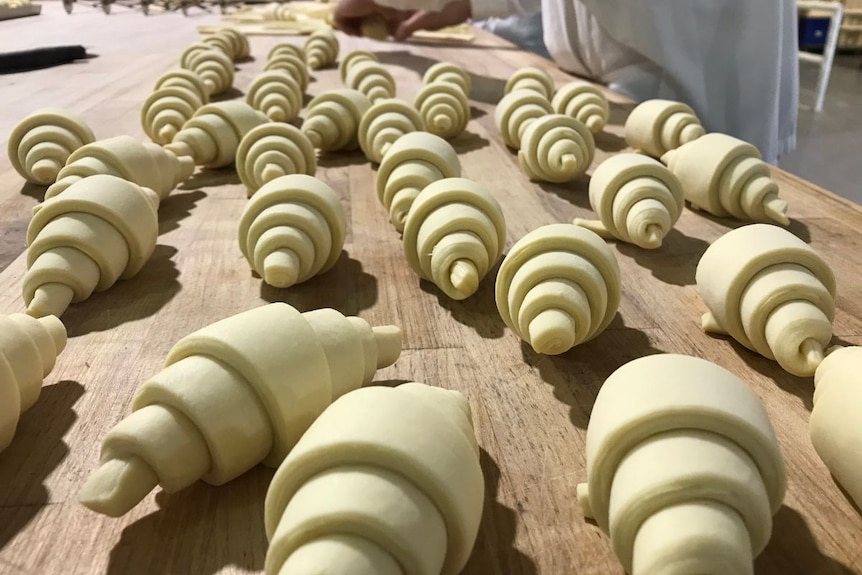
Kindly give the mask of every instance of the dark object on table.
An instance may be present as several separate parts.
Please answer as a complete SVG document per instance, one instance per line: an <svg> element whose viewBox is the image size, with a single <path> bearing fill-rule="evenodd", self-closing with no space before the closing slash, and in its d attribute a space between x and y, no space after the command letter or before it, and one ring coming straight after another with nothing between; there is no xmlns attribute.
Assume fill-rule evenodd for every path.
<svg viewBox="0 0 862 575"><path fill-rule="evenodd" d="M0 54L0 74L33 70L50 67L90 57L83 46L59 46L4 53Z"/></svg>

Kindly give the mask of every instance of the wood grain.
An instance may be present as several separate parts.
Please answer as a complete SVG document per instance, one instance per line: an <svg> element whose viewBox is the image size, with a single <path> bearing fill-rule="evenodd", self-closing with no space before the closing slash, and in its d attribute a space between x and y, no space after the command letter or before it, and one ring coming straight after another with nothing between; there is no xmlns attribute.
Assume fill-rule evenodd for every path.
<svg viewBox="0 0 862 575"><path fill-rule="evenodd" d="M260 467L220 489L201 483L175 495L156 494L119 521L97 516L76 503L77 490L96 465L101 437L127 413L136 387L159 370L168 350L181 337L214 321L270 301L286 301L303 310L329 306L379 324L394 322L404 329L405 350L398 364L377 374L383 383L417 380L464 391L472 405L487 486L481 534L466 572L471 575L621 574L605 535L581 518L575 506L575 487L584 477L584 442L589 413L603 380L623 363L646 354L672 352L698 355L726 367L747 381L764 401L786 458L790 484L785 504L776 517L772 541L755 565L758 575L862 573L862 521L815 454L806 435L813 381L789 376L772 363L727 340L709 337L700 331L699 318L705 308L693 287L695 265L708 244L735 225L686 210L662 249L654 252L613 244L623 275L623 297L618 316L602 336L559 357L537 356L503 326L493 303L493 276L486 279L477 295L464 302L449 301L433 286L419 281L404 261L400 242L374 192L374 169L357 153L322 158L318 175L338 192L349 211L350 230L342 259L330 273L287 291L268 288L252 276L234 237L246 195L233 170L200 172L162 204L159 247L139 276L70 309L64 317L72 338L34 408L23 416L15 441L0 457L0 572L41 574L200 574L261 572L266 551L262 502L272 471ZM100 138L127 133L143 138L138 109L160 74L176 66L181 49L196 40L195 25L218 22L215 15L184 18L177 13L150 17L119 9L108 17L80 2L68 17L57 3L46 3L43 16L0 24L0 50L23 48L37 41L86 44L98 58L49 70L1 77L0 145L18 119L42 105L67 106L84 115ZM345 38L341 49L374 48L397 79L400 96L410 99L418 91L421 72L438 60L453 60L473 73L473 117L467 132L455 141L467 176L480 182L499 198L509 224L508 246L536 226L590 215L586 177L568 186L534 185L523 175L493 126L493 105L501 96L505 79L518 66L547 63L480 32L471 46L375 43ZM839 287L836 340L862 344L862 210L789 174L776 171L782 195L791 204L792 231L807 241L834 267ZM0 170L0 313L23 310L19 284L24 271L24 234L32 208L44 189L25 185L4 157ZM625 148L621 128L630 103L612 93L612 123L598 141L596 163ZM275 38L252 37L254 60L238 64L235 96L248 86ZM310 95L338 85L337 70L316 71Z"/></svg>

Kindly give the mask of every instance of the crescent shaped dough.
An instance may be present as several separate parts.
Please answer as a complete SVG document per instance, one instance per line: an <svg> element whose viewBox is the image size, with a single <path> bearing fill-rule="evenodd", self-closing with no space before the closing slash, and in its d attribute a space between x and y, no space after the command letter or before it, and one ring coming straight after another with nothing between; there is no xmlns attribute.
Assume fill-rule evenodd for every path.
<svg viewBox="0 0 862 575"><path fill-rule="evenodd" d="M270 51L267 56L268 61L269 60L281 55L290 55L294 56L304 63L305 61L305 53L303 49L296 45L285 42L275 45Z"/></svg>
<svg viewBox="0 0 862 575"><path fill-rule="evenodd" d="M189 49L184 55L181 63L182 67L191 71L200 76L207 90L209 96L221 94L232 87L234 79L234 65L232 60L224 53L206 44L200 44L201 48L195 48L196 45Z"/></svg>
<svg viewBox="0 0 862 575"><path fill-rule="evenodd" d="M347 83L347 75L350 69L353 65L363 61L375 62L379 62L378 58L374 53L363 50L355 50L350 52L340 61L339 68L339 72L342 83Z"/></svg>
<svg viewBox="0 0 862 575"><path fill-rule="evenodd" d="M247 39L243 34L232 28L224 28L202 39L202 43L218 48L235 61L246 58L250 55L250 47Z"/></svg>
<svg viewBox="0 0 862 575"><path fill-rule="evenodd" d="M230 59L234 61L236 60L235 47L231 40L226 36L216 33L204 37L201 41L201 43L205 44L226 54Z"/></svg>
<svg viewBox="0 0 862 575"><path fill-rule="evenodd" d="M656 158L660 158L665 154L704 135L705 131L694 111L686 104L668 100L653 99L645 101L633 109L626 121L624 129L626 141L632 148Z"/></svg>
<svg viewBox="0 0 862 575"><path fill-rule="evenodd" d="M279 69L264 72L255 77L247 92L246 100L249 105L262 112L271 120L277 122L289 122L298 116L303 104L303 92L298 82L288 72Z"/></svg>
<svg viewBox="0 0 862 575"><path fill-rule="evenodd" d="M306 55L306 60L309 68L315 70L332 66L336 62L339 50L339 43L335 34L331 29L325 29L314 32L310 35L305 44L303 49Z"/></svg>
<svg viewBox="0 0 862 575"><path fill-rule="evenodd" d="M836 281L831 269L814 250L787 230L767 224L751 224L726 233L712 244L703 255L697 266L696 279L698 290L710 311L701 318L704 331L728 334L748 348L778 362L782 368L797 376L811 376L823 358L824 352L832 337L832 323L835 306Z"/></svg>
<svg viewBox="0 0 862 575"><path fill-rule="evenodd" d="M196 111L205 104L206 100L200 98L193 92L180 87L172 86L159 89L152 93L143 104L141 111L141 121L144 131L156 144L165 145L171 142L174 137L188 120L192 118Z"/></svg>
<svg viewBox="0 0 862 575"><path fill-rule="evenodd" d="M405 134L424 130L425 126L422 118L415 108L403 100L395 99L383 99L374 104L363 116L358 128L358 136L360 148L371 162L379 163L393 143Z"/></svg>
<svg viewBox="0 0 862 575"><path fill-rule="evenodd" d="M164 88L170 88L174 87L181 88L195 95L197 100L200 100L204 104L208 103L208 93L207 88L200 76L189 70L180 68L168 72L160 77L157 81L153 89L155 92Z"/></svg>
<svg viewBox="0 0 862 575"><path fill-rule="evenodd" d="M346 317L334 310L322 309L301 314L286 303L274 303L235 315L204 328L180 340L168 354L165 368L141 387L133 400L133 412L110 431L103 440L99 468L90 476L79 494L80 501L91 510L115 517L124 515L158 485L171 494L201 479L213 485L221 485L241 475L259 463L274 467L281 463L305 431L335 398L370 382L376 370L396 362L401 350L401 331L395 326L372 327L359 317Z"/></svg>
<svg viewBox="0 0 862 575"><path fill-rule="evenodd" d="M267 575L290 573L353 573L413 575L455 575L463 569L472 550L481 520L484 483L468 403L459 392L434 388L417 383L407 383L395 388L372 387L351 392L330 405L300 440L276 472L266 496L266 530L270 543L265 566ZM338 569L352 558L346 570ZM297 571L301 565L308 570Z"/></svg>
<svg viewBox="0 0 862 575"><path fill-rule="evenodd" d="M505 94L520 90L532 91L550 101L550 99L554 96L555 88L554 82L550 75L543 69L535 67L525 67L517 70L512 74L506 83L504 89Z"/></svg>
<svg viewBox="0 0 862 575"><path fill-rule="evenodd" d="M314 148L310 140L297 128L289 124L277 123L261 124L247 133L239 144L236 160L237 171L242 182L246 185L248 197L252 197L261 186L279 177L294 174L306 174L313 177L318 167Z"/></svg>
<svg viewBox="0 0 862 575"><path fill-rule="evenodd" d="M464 95L469 97L471 90L471 77L463 68L456 64L448 62L438 62L430 67L423 76L422 80L423 84L427 85L433 83L450 83L458 86Z"/></svg>
<svg viewBox="0 0 862 575"><path fill-rule="evenodd" d="M368 97L373 104L381 99L395 98L396 94L396 87L394 79L387 69L378 63L370 60L354 60L350 65L346 73L345 84L348 88L360 91Z"/></svg>
<svg viewBox="0 0 862 575"><path fill-rule="evenodd" d="M360 91L349 89L337 89L322 93L314 98L308 105L305 121L302 126L302 130L315 147L323 151L352 150L358 148L358 127L362 118L371 107L371 101Z"/></svg>
<svg viewBox="0 0 862 575"><path fill-rule="evenodd" d="M79 148L96 140L93 132L77 114L57 108L45 108L36 111L25 118L14 127L9 137L7 148L8 156L13 167L26 181L45 186L53 183L70 155Z"/></svg>
<svg viewBox="0 0 862 575"><path fill-rule="evenodd" d="M753 560L765 547L771 535L772 517L781 506L787 488L783 460L771 423L758 397L745 383L726 370L702 359L668 353L639 358L622 366L605 381L595 401L587 431L586 460L588 484L578 486L578 500L586 516L594 518L601 529L609 535L616 554L627 573L708 573L716 575L753 574Z"/></svg>
<svg viewBox="0 0 862 575"><path fill-rule="evenodd" d="M503 261L497 276L495 295L498 310L506 325L538 353L557 355L597 336L609 325L617 311L621 295L619 267L613 253L601 238L588 230L569 224L554 224L541 227L527 234L513 246Z"/></svg>
<svg viewBox="0 0 862 575"><path fill-rule="evenodd" d="M533 91L525 90L518 90L509 93L502 98L495 109L495 122L505 144L511 148L517 149L521 148L521 139L527 127L536 119L554 113L550 103L544 96Z"/></svg>
<svg viewBox="0 0 862 575"><path fill-rule="evenodd" d="M598 88L589 83L581 81L573 81L562 86L553 97L552 106L556 113L567 115L583 123L594 134L601 133L609 118L609 105L606 97Z"/></svg>
<svg viewBox="0 0 862 575"><path fill-rule="evenodd" d="M532 180L560 183L573 181L586 172L592 163L595 151L594 138L586 126L572 117L560 114L549 114L529 123L521 138L521 148L518 154L519 164L522 170Z"/></svg>
<svg viewBox="0 0 862 575"><path fill-rule="evenodd" d="M283 70L290 74L299 85L303 93L307 90L309 79L309 75L304 58L300 58L286 51L273 55L267 62L264 69L265 71L274 70Z"/></svg>
<svg viewBox="0 0 862 575"><path fill-rule="evenodd" d="M416 96L414 103L422 116L428 132L432 133L445 139L452 139L464 131L470 119L471 114L469 102L465 94L457 84L446 82L434 82L424 86Z"/></svg>

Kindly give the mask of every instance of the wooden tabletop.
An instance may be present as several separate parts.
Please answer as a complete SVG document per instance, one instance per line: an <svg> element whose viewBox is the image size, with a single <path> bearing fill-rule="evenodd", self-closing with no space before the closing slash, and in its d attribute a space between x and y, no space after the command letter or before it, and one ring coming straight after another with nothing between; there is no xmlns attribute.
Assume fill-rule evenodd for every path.
<svg viewBox="0 0 862 575"><path fill-rule="evenodd" d="M157 492L121 520L98 516L76 503L78 489L97 464L101 437L128 413L135 389L159 370L170 347L183 336L214 321L272 301L286 301L303 311L329 306L377 324L395 323L404 329L404 352L396 365L377 373L382 382L414 380L464 391L472 408L486 482L485 515L467 574L622 574L605 535L578 514L575 487L585 478L585 435L589 414L602 382L622 364L649 353L672 352L700 356L727 368L748 382L764 401L786 459L790 486L767 550L756 560L756 573L769 575L862 573L862 518L832 479L810 444L807 429L813 381L790 376L773 363L730 341L704 335L698 321L705 308L694 287L695 264L710 242L736 225L686 210L660 251L613 243L622 273L623 295L618 315L603 335L558 357L537 356L503 325L494 305L492 273L474 297L457 303L415 276L405 262L400 241L374 191L375 170L357 153L323 157L318 175L340 194L350 214L346 253L331 272L288 290L272 289L253 277L237 246L236 229L247 196L233 169L200 172L174 192L161 208L159 247L140 275L73 307L63 317L71 337L37 404L23 416L14 443L0 455L0 573L67 574L197 574L261 572L267 547L263 524L263 498L273 471L260 467L219 489L202 483L171 496ZM46 70L0 77L0 146L16 121L46 104L67 107L83 114L99 137L129 134L143 138L138 109L160 74L176 66L181 49L198 39L194 26L218 21L218 15L142 15L116 5L110 17L80 1L68 17L57 3L46 3L42 16L0 23L0 51L42 44L81 43L99 58ZM473 45L394 44L342 38L342 54L357 48L375 49L397 79L399 95L412 100L425 68L442 59L459 63L473 74L473 121L455 142L466 176L480 182L501 201L509 227L507 247L538 226L590 215L586 177L568 186L530 184L493 125L493 108L511 71L523 65L552 65L482 33ZM807 241L833 266L839 285L836 341L862 344L862 209L791 175L775 171L782 195L790 204L791 231ZM23 311L20 282L25 271L25 232L32 209L45 189L24 184L3 155L0 164L0 313ZM598 139L595 164L625 148L622 126L630 105L612 93L612 122ZM255 60L239 64L233 96L240 96L263 66L267 50L278 39L257 37L250 39ZM310 95L339 85L336 69L315 72ZM567 76L552 69L558 83Z"/></svg>

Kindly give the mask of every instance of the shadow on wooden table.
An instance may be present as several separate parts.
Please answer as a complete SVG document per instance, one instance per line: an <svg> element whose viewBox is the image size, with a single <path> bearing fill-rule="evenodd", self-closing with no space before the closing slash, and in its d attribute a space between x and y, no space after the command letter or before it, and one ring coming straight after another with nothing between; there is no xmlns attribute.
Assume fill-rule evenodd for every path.
<svg viewBox="0 0 862 575"><path fill-rule="evenodd" d="M813 407L813 399L814 385L811 377L804 378L793 375L785 371L776 361L768 359L742 345L729 335L725 336L713 334L706 334L715 338L727 340L740 358L747 366L770 379L781 389L798 397L802 402L805 408L810 412Z"/></svg>
<svg viewBox="0 0 862 575"><path fill-rule="evenodd" d="M755 560L755 573L776 574L804 573L808 575L828 575L851 574L855 572L842 563L824 554L819 548L804 518L795 510L783 504L773 519L773 529L771 538L765 550Z"/></svg>
<svg viewBox="0 0 862 575"><path fill-rule="evenodd" d="M9 447L0 454L0 547L1 550L29 523L48 501L49 494L43 482L69 454L69 449L63 439L77 418L73 406L84 393L84 388L79 382L66 380L44 387L38 400L20 419L15 437Z"/></svg>
<svg viewBox="0 0 862 575"><path fill-rule="evenodd" d="M607 124L612 125L624 126L627 119L631 112L637 105L633 103L629 104L622 104L614 102L609 102L609 118Z"/></svg>
<svg viewBox="0 0 862 575"><path fill-rule="evenodd" d="M710 243L698 238L688 236L673 227L664 239L660 248L654 250L644 249L632 244L620 241L614 241L620 253L633 259L642 267L649 269L654 277L664 283L681 286L694 285L696 268L701 257L708 247Z"/></svg>
<svg viewBox="0 0 862 575"><path fill-rule="evenodd" d="M475 133L467 130L466 130L450 141L449 142L458 154L463 154L484 148L490 145L490 141Z"/></svg>
<svg viewBox="0 0 862 575"><path fill-rule="evenodd" d="M180 185L177 189L185 191L198 191L202 188L226 185L240 184L241 181L235 168L231 166L226 168L214 169L210 169L204 168L199 170L189 179Z"/></svg>
<svg viewBox="0 0 862 575"><path fill-rule="evenodd" d="M591 210L591 206L589 200L589 189L590 175L582 174L575 180L571 182L560 184L545 182L536 182L539 188L546 192L551 193L577 207L587 210Z"/></svg>
<svg viewBox="0 0 862 575"><path fill-rule="evenodd" d="M318 166L321 168L341 168L350 166L368 164L368 160L364 155L360 149L353 151L344 151L322 152L318 157Z"/></svg>
<svg viewBox="0 0 862 575"><path fill-rule="evenodd" d="M43 201L48 186L40 185L28 182L25 182L19 193L22 195L27 196L36 200L39 202Z"/></svg>
<svg viewBox="0 0 862 575"><path fill-rule="evenodd" d="M754 223L755 222L737 220L731 217L717 217L705 211L696 208L686 201L686 206L691 212L716 224L725 228L729 231ZM810 231L808 227L803 221L796 219L791 219L789 225L785 228L806 243L810 243L811 239Z"/></svg>
<svg viewBox="0 0 862 575"><path fill-rule="evenodd" d="M161 235L179 228L179 222L189 216L198 201L206 197L206 194L200 190L190 192L174 194L167 197L162 203L159 210L159 234Z"/></svg>
<svg viewBox="0 0 862 575"><path fill-rule="evenodd" d="M609 153L619 152L629 147L624 138L608 132L603 131L594 136L595 147L599 150Z"/></svg>
<svg viewBox="0 0 862 575"><path fill-rule="evenodd" d="M534 561L513 546L517 532L518 514L514 509L509 508L497 501L500 481L500 469L488 452L481 448L480 461L485 481L485 493L483 513L477 540L470 558L462 573L464 575L537 575L537 569Z"/></svg>
<svg viewBox="0 0 862 575"><path fill-rule="evenodd" d="M160 509L125 527L120 540L110 553L107 575L143 575L182 574L209 575L220 572L225 566L234 566L243 571L262 571L268 542L264 530L264 498L274 471L258 466L238 478L222 486L216 487L200 482L171 495L161 492L155 497Z"/></svg>
<svg viewBox="0 0 862 575"><path fill-rule="evenodd" d="M222 101L232 100L243 97L245 93L234 86L232 86L225 91L217 95L211 96L210 101L211 103L224 102Z"/></svg>

